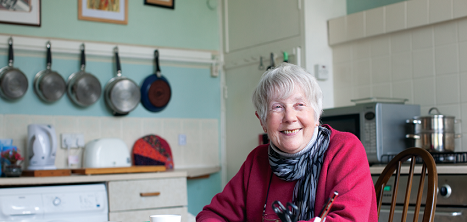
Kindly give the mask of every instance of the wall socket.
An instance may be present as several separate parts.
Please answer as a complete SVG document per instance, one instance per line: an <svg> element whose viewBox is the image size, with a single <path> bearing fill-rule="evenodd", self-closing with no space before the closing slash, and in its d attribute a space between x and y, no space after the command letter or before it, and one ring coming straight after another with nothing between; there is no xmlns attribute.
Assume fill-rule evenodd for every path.
<svg viewBox="0 0 467 222"><path fill-rule="evenodd" d="M84 140L84 136L83 134L75 133L65 133L61 134L61 147L63 148L67 148L68 146L71 148L75 148L84 147L85 145Z"/></svg>

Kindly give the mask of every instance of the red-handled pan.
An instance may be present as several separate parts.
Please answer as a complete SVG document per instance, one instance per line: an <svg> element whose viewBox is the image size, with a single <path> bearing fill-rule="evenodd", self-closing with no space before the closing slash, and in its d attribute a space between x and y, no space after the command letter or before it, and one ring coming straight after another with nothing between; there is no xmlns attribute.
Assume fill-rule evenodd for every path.
<svg viewBox="0 0 467 222"><path fill-rule="evenodd" d="M28 80L24 73L20 70L14 67L13 66L13 45L12 47L13 41L11 36L8 41L9 45L9 57L8 66L4 67L0 69L0 96L10 100L15 100L20 98L25 95L28 88Z"/></svg>
<svg viewBox="0 0 467 222"><path fill-rule="evenodd" d="M154 52L155 64L156 68L156 72L147 77L143 82L140 88L141 92L141 102L144 107L148 110L152 112L157 112L161 111L166 107L169 102L171 98L171 88L169 83L165 77L161 75L161 71L159 65L159 53L157 49Z"/></svg>

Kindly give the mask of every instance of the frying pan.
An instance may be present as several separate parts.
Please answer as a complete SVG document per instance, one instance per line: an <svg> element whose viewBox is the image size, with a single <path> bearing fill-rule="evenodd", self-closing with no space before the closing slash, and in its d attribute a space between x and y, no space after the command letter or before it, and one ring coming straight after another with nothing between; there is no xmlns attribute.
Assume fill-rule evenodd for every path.
<svg viewBox="0 0 467 222"><path fill-rule="evenodd" d="M159 65L159 53L157 49L154 52L155 63L156 67L156 73L152 74L145 78L141 87L141 102L146 109L152 112L158 112L162 110L166 107L170 100L171 96L171 89L169 83L165 77L161 75L161 71Z"/></svg>
<svg viewBox="0 0 467 222"><path fill-rule="evenodd" d="M8 66L4 67L0 69L0 96L1 96L7 99L13 100L18 99L25 95L28 88L28 80L24 73L18 69L13 67L13 45L12 47L13 41L11 36L8 41L9 45L9 57Z"/></svg>
<svg viewBox="0 0 467 222"><path fill-rule="evenodd" d="M141 98L140 90L138 86L135 82L128 78L122 76L120 63L118 53L118 49L116 46L114 49L115 55L117 72L117 76L112 78L107 84L105 88L104 97L106 103L113 113L113 115L118 116L127 115L131 111L136 108Z"/></svg>
<svg viewBox="0 0 467 222"><path fill-rule="evenodd" d="M52 60L51 55L51 44L48 40L47 45L47 58L46 69L39 72L35 75L34 84L34 91L38 96L42 100L49 103L54 102L60 99L64 94L66 90L66 82L60 74L55 71L51 71L51 64Z"/></svg>
<svg viewBox="0 0 467 222"><path fill-rule="evenodd" d="M68 79L67 86L67 94L70 99L76 104L83 107L89 106L95 103L100 97L102 90L101 85L98 79L92 74L85 71L85 47L83 43L80 48L81 50L81 70L70 75Z"/></svg>

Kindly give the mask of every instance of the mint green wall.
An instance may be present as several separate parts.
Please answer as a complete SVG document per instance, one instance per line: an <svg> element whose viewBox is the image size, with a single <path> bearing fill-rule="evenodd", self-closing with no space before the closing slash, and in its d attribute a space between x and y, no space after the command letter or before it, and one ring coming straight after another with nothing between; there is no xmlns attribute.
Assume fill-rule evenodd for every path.
<svg viewBox="0 0 467 222"><path fill-rule="evenodd" d="M347 0L347 14L350 14L379 7L399 2L403 1L407 1L405 0Z"/></svg>
<svg viewBox="0 0 467 222"><path fill-rule="evenodd" d="M167 47L196 49L207 50L218 50L220 40L218 26L218 19L217 10L213 10L209 9L205 0L175 0L175 10L152 6L144 5L144 0L129 0L128 7L128 25L123 25L108 23L78 20L78 1L62 0L42 0L42 21L41 27L34 27L4 24L0 24L0 33L68 39L88 41L97 41L144 45Z"/></svg>
<svg viewBox="0 0 467 222"><path fill-rule="evenodd" d="M151 6L145 6L142 0L129 0L128 25L122 25L78 20L77 9L77 1L63 0L42 0L42 22L41 27L35 27L5 24L0 24L0 33L5 34L43 37L78 40L178 48L217 51L219 47L218 15L216 10L211 10L207 7L206 0L175 0L175 10ZM148 112L141 104L128 115L134 117L179 118L214 118L220 121L220 77L211 77L209 66L181 66L173 65L161 62L162 73L170 82L172 90L172 98L166 109L157 113ZM0 98L0 114L68 115L79 116L110 116L102 96L98 102L89 107L81 108L74 105L65 95L57 102L50 104L46 104L40 101L34 93L32 87L34 75L45 68L45 54L15 51L15 66L23 71L29 80L29 88L25 96L16 101L7 101ZM221 190L221 179L218 172L207 179L188 180L188 211L195 216L205 204L209 204L212 197ZM104 90L105 85L115 74L115 65L110 58L87 58L86 71L94 74L99 80ZM66 55L54 53L52 39L52 69L67 79L70 74L79 70L79 55ZM136 62L122 59L122 74L141 84L144 78L153 72L154 68L149 61ZM0 67L7 66L7 50L0 47Z"/></svg>

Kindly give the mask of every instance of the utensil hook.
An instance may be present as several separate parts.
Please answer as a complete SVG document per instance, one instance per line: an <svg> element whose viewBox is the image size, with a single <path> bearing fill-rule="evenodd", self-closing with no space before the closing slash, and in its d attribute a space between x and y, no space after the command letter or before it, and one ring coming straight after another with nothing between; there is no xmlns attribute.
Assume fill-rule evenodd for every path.
<svg viewBox="0 0 467 222"><path fill-rule="evenodd" d="M161 72L159 64L159 53L157 49L154 52L155 63L156 67L156 76L159 78L161 78Z"/></svg>
<svg viewBox="0 0 467 222"><path fill-rule="evenodd" d="M264 68L263 62L263 58L264 57L260 56L260 64L258 68L259 70L263 70Z"/></svg>
<svg viewBox="0 0 467 222"><path fill-rule="evenodd" d="M118 48L117 46L115 47L114 48L115 57L116 61L117 75L118 77L122 76L121 69L121 68L118 52Z"/></svg>
<svg viewBox="0 0 467 222"><path fill-rule="evenodd" d="M83 42L80 46L81 54L81 71L85 71L85 64L86 66L85 57L85 46Z"/></svg>

